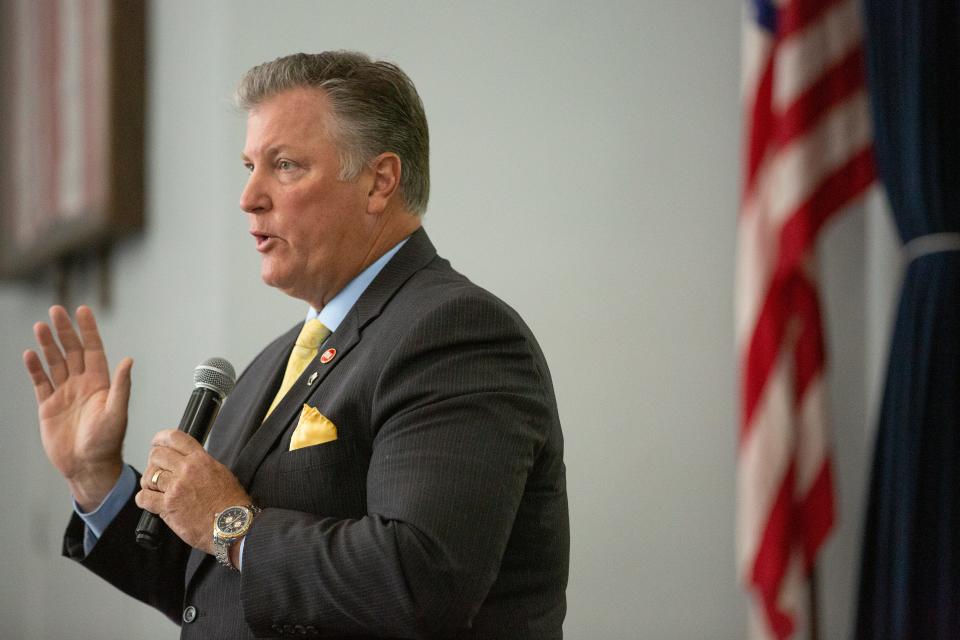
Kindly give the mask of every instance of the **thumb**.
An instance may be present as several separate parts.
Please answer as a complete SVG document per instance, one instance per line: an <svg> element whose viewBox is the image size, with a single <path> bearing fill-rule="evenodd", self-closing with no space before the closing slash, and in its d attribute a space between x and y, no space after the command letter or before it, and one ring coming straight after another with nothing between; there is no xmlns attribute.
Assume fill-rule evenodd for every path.
<svg viewBox="0 0 960 640"><path fill-rule="evenodd" d="M131 383L131 372L133 360L128 357L122 360L116 367L111 385L108 393L107 402L107 408L109 412L118 415L125 416L126 414L130 395Z"/></svg>

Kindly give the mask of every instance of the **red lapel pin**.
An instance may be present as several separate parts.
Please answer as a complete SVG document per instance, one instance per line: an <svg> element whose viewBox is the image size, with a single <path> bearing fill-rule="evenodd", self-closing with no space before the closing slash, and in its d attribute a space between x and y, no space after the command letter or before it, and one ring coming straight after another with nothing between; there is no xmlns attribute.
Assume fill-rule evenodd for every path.
<svg viewBox="0 0 960 640"><path fill-rule="evenodd" d="M333 360L337 352L335 348L329 348L321 355L320 360L321 364L326 364Z"/></svg>

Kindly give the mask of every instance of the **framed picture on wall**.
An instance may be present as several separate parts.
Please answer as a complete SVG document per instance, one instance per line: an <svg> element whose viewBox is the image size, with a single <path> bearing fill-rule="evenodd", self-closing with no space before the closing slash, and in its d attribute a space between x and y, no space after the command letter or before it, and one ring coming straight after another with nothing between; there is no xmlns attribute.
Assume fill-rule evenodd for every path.
<svg viewBox="0 0 960 640"><path fill-rule="evenodd" d="M0 63L6 87L0 96L0 193L4 194L0 215L0 275L7 278L29 276L49 264L109 246L114 240L143 227L144 135L145 9L142 0L0 0Z"/></svg>

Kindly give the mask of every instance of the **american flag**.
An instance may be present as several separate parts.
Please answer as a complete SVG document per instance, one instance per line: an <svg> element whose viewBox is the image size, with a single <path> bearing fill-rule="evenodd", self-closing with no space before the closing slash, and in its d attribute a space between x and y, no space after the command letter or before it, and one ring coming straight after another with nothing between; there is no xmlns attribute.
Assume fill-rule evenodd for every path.
<svg viewBox="0 0 960 640"><path fill-rule="evenodd" d="M7 5L14 39L9 45L11 56L11 114L15 125L10 146L13 192L11 212L15 245L26 251L41 238L53 235L58 222L85 216L94 219L108 208L108 154L109 50L107 46L111 14L109 0L87 0L80 2L14 0Z"/></svg>
<svg viewBox="0 0 960 640"><path fill-rule="evenodd" d="M741 415L738 456L737 554L739 575L750 593L750 638L801 638L810 627L809 579L818 552L834 525L834 505L828 432L825 416L824 350L813 247L822 225L864 192L874 179L869 112L865 84L860 0L752 0L747 3L743 28L742 79L745 120L744 183L739 221L736 284L736 338L741 377Z"/></svg>

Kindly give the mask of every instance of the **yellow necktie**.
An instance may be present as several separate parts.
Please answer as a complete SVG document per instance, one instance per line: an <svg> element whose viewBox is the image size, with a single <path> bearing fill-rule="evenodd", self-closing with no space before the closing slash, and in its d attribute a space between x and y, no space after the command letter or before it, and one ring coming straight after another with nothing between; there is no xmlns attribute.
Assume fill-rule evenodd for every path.
<svg viewBox="0 0 960 640"><path fill-rule="evenodd" d="M303 372L316 355L319 346L332 332L321 322L314 318L305 323L297 339L290 355L281 385L266 414L264 420L269 416Z"/></svg>

